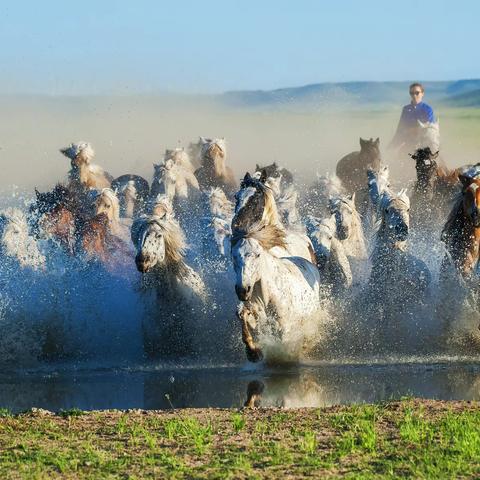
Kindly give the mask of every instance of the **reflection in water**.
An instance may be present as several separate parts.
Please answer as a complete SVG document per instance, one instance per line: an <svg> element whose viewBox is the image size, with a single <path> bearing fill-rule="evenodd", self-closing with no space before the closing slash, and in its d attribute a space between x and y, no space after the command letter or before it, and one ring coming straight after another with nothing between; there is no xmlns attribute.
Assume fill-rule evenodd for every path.
<svg viewBox="0 0 480 480"><path fill-rule="evenodd" d="M67 371L0 376L0 407L5 407L17 412L33 407L39 407L56 411L75 407L87 410L97 409L130 408L161 409L194 407L241 407L246 403L287 408L314 407L351 403L376 402L410 396L448 400L453 399L480 400L480 364L416 364L373 366L302 366L289 369L269 369L247 370L238 368L184 369L154 369L91 371L74 372Z"/></svg>

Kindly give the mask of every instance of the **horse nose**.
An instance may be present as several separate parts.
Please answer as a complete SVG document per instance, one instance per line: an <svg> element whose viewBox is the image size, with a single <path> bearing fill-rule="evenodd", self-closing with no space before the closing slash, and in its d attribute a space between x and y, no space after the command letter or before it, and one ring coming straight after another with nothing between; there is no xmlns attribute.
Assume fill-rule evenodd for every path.
<svg viewBox="0 0 480 480"><path fill-rule="evenodd" d="M338 239L341 240L346 240L348 237L348 228L342 225L338 229Z"/></svg>
<svg viewBox="0 0 480 480"><path fill-rule="evenodd" d="M405 239L408 235L408 230L409 232L408 226L404 223L403 223L396 226L396 233L400 238Z"/></svg>
<svg viewBox="0 0 480 480"><path fill-rule="evenodd" d="M135 262L138 270L139 271L142 273L146 273L148 269L145 257L141 254L137 254L135 258Z"/></svg>
<svg viewBox="0 0 480 480"><path fill-rule="evenodd" d="M238 297L240 301L247 301L250 296L251 291L252 289L250 285L249 285L245 287L237 285L235 285L235 289L237 296Z"/></svg>

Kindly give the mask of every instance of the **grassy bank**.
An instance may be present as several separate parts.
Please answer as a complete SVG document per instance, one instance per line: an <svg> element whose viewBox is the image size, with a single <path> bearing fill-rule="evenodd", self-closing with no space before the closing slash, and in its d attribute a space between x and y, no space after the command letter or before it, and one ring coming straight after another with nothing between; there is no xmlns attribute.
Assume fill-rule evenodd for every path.
<svg viewBox="0 0 480 480"><path fill-rule="evenodd" d="M307 476L337 478L478 478L480 474L480 403L406 400L387 404L294 410L267 409L238 411L230 410L179 410L167 412L131 411L83 412L75 410L56 414L40 411L13 416L3 410L0 420L0 479L29 478L295 478Z"/></svg>

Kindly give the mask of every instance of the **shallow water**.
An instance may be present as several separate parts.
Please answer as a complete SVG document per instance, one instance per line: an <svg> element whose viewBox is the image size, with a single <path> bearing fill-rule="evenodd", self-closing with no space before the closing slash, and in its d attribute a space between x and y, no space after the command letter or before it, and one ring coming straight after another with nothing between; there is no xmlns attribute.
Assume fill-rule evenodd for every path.
<svg viewBox="0 0 480 480"><path fill-rule="evenodd" d="M391 400L406 396L446 400L480 400L480 364L446 359L438 361L434 358L433 363L359 364L304 365L279 368L246 365L242 366L202 368L180 368L150 365L135 368L113 369L74 369L70 367L0 374L0 406L17 412L36 407L57 411L61 409L78 408L85 410L139 408L144 409L203 408L207 407L238 408L243 406L250 391L259 394L259 405L291 408L312 407Z"/></svg>

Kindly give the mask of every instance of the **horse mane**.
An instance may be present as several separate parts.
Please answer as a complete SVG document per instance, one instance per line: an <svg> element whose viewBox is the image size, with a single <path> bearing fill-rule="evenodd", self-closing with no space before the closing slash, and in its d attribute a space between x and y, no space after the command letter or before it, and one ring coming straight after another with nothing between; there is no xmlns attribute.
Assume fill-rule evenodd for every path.
<svg viewBox="0 0 480 480"><path fill-rule="evenodd" d="M265 223L263 220L259 222L256 222L248 226L244 229L234 231L231 238L231 245L233 246L241 240L251 238L259 242L262 247L266 250L269 250L274 247L286 248L286 232L281 228L278 225Z"/></svg>
<svg viewBox="0 0 480 480"><path fill-rule="evenodd" d="M106 197L110 202L112 206L112 214L113 216L112 221L118 224L120 217L120 205L119 200L117 196L113 190L109 188L104 188L97 197L97 201L101 199L102 197Z"/></svg>
<svg viewBox="0 0 480 480"><path fill-rule="evenodd" d="M463 192L459 191L453 201L453 206L446 221L441 233L441 237L444 241L458 231L463 231L464 229L459 227L460 220L464 219L463 210Z"/></svg>
<svg viewBox="0 0 480 480"><path fill-rule="evenodd" d="M177 264L183 262L187 245L184 233L178 222L171 217L160 217L153 215L142 220L145 225L155 224L160 229L165 241L165 262L168 264Z"/></svg>
<svg viewBox="0 0 480 480"><path fill-rule="evenodd" d="M201 140L204 141L201 152L201 162L203 166L213 169L216 177L221 177L225 176L225 171L226 145L224 139L208 139L206 140Z"/></svg>

